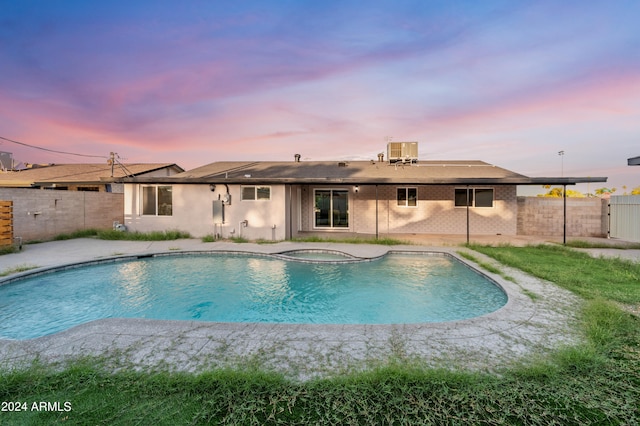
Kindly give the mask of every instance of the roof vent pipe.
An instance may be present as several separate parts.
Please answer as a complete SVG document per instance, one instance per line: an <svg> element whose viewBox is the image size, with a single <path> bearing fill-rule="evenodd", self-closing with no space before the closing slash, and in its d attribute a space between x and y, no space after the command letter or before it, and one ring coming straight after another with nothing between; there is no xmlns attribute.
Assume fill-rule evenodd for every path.
<svg viewBox="0 0 640 426"><path fill-rule="evenodd" d="M300 162L301 155L299 154L295 154L294 157L294 161L296 162Z"/></svg>

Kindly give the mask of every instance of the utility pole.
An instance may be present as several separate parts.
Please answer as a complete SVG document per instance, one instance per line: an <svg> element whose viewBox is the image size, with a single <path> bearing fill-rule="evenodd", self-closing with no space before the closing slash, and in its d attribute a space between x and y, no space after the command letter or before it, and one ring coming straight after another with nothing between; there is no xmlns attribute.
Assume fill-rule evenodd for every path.
<svg viewBox="0 0 640 426"><path fill-rule="evenodd" d="M108 161L108 163L111 167L111 177L115 176L114 175L115 156L115 154L114 152L110 152L110 157Z"/></svg>

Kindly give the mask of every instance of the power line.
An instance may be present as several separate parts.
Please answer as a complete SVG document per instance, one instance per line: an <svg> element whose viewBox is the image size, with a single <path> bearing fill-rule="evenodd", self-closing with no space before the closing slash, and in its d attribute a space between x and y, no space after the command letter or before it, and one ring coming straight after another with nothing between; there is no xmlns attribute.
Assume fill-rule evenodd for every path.
<svg viewBox="0 0 640 426"><path fill-rule="evenodd" d="M100 158L109 158L104 156L81 154L50 149L36 146L17 141L13 140L0 136L0 139L13 143L23 146L44 151L55 153L62 154L77 156L81 157Z"/></svg>

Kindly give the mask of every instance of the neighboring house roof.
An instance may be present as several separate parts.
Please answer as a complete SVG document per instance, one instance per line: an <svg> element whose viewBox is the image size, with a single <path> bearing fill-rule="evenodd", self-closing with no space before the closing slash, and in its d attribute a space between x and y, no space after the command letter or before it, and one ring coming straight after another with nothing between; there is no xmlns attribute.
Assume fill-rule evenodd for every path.
<svg viewBox="0 0 640 426"><path fill-rule="evenodd" d="M572 184L586 182L605 182L607 177L574 177L532 178L480 161L422 161L412 164L364 161L242 162L216 162L169 177L163 178L142 177L124 179L123 182L150 183L220 183L266 184L270 183L359 184L420 184L424 185L455 184L479 185L484 184L499 185L503 184L518 185Z"/></svg>
<svg viewBox="0 0 640 426"><path fill-rule="evenodd" d="M636 157L633 157L628 159L628 165L630 166L634 165L635 166L640 165L640 156Z"/></svg>
<svg viewBox="0 0 640 426"><path fill-rule="evenodd" d="M88 164L55 164L35 167L18 171L11 171L0 173L0 187L23 187L44 186L54 184L102 184L117 181L126 176L137 176L164 171L168 175L182 172L185 170L175 164L167 163L139 163L119 165L114 165L112 174L112 166L107 164Z"/></svg>

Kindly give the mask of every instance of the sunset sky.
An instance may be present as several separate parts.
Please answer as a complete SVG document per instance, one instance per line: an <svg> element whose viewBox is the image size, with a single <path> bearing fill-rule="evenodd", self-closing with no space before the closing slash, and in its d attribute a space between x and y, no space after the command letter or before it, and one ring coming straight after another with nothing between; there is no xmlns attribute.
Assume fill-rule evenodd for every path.
<svg viewBox="0 0 640 426"><path fill-rule="evenodd" d="M103 162L112 150L127 162L174 162L187 169L222 160L292 160L296 152L305 160L369 160L385 150L387 141L418 141L421 160L482 160L530 176L609 176L607 187L640 186L640 167L627 167L627 158L640 156L640 1L496 1L158 1L56 1L0 0L0 137L51 150L90 155L97 158L54 153L0 140L0 151L12 152L16 162Z"/></svg>

